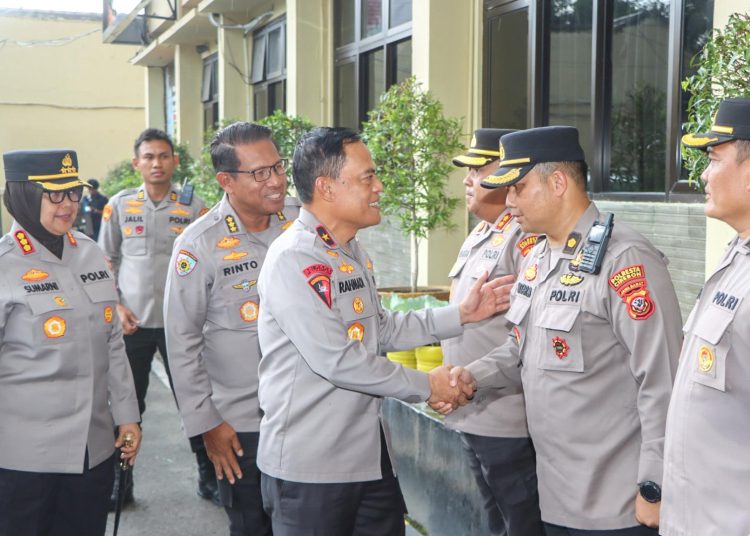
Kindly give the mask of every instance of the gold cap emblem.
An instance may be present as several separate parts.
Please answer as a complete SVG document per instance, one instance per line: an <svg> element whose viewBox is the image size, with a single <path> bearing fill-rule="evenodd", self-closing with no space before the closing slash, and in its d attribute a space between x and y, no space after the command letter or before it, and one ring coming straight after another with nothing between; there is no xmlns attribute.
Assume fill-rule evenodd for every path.
<svg viewBox="0 0 750 536"><path fill-rule="evenodd" d="M71 156L68 152L63 158L61 162L62 168L61 166L60 172L63 174L77 174L77 171L75 167L73 167L73 161Z"/></svg>
<svg viewBox="0 0 750 536"><path fill-rule="evenodd" d="M500 143L499 146L499 158L500 160L504 160L505 158L505 152L504 147L502 143Z"/></svg>

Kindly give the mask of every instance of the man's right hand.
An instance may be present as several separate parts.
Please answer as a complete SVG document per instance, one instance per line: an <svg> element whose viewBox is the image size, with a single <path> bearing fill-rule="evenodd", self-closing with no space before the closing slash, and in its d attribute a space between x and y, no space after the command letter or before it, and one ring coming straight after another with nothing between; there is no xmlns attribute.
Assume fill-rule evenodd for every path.
<svg viewBox="0 0 750 536"><path fill-rule="evenodd" d="M451 365L444 365L434 369L429 374L431 394L428 403L432 409L446 415L453 411L457 407L467 404L470 399L473 398L474 390L473 384L452 383L451 369Z"/></svg>
<svg viewBox="0 0 750 536"><path fill-rule="evenodd" d="M118 303L116 307L118 315L120 319L122 330L124 335L132 335L138 328L140 321L132 311L123 305Z"/></svg>
<svg viewBox="0 0 750 536"><path fill-rule="evenodd" d="M203 434L203 439L207 453L215 468L217 480L222 480L225 475L231 484L235 484L235 477L242 478L242 473L237 458L244 455L239 439L233 427L226 422L222 422L221 424Z"/></svg>

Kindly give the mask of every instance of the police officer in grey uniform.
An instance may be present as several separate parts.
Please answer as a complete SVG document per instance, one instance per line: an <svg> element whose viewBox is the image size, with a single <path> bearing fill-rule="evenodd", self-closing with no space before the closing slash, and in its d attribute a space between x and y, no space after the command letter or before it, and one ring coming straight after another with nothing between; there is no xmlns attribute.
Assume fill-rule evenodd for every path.
<svg viewBox="0 0 750 536"><path fill-rule="evenodd" d="M446 417L445 426L462 432L461 438L483 499L491 535L530 536L543 533L539 511L534 449L528 435L523 395L519 388L505 389L486 389L477 394L474 403ZM452 280L450 303L459 303L479 276L487 270L491 277L517 273L524 258L532 249L537 236L524 233L505 204L507 188L483 189L480 182L497 170L500 156L499 143L501 136L514 130L484 128L475 131L468 152L453 158L454 165L468 168L463 182L466 187L466 201L468 210L481 220L464 242L449 275ZM504 316L498 315L481 322L467 326L462 335L442 341L444 361L456 365L466 365L486 354L506 340L510 327Z"/></svg>
<svg viewBox="0 0 750 536"><path fill-rule="evenodd" d="M144 183L138 188L126 189L113 196L103 210L99 244L110 259L117 278L120 303L117 307L122 327L129 361L133 372L140 413L144 413L152 360L157 349L162 357L168 377L170 373L164 332L163 301L167 271L174 241L189 224L205 212L203 201L196 196L182 198L179 191L170 181L179 161L168 134L156 129L147 129L140 134L134 145L133 167L142 175ZM218 492L211 465L200 440L191 440L191 446L196 453L199 471L199 496L218 502ZM133 501L132 487L129 482L125 489L125 503Z"/></svg>
<svg viewBox="0 0 750 536"><path fill-rule="evenodd" d="M750 533L750 463L747 456L750 438L750 363L747 358L750 345L750 171L750 99L729 99L722 102L709 133L684 135L682 144L707 151L710 161L702 176L706 193L705 214L729 224L738 234L729 244L719 264L704 286L684 328L685 338L669 410L666 429L661 534L668 536L746 535Z"/></svg>
<svg viewBox="0 0 750 536"><path fill-rule="evenodd" d="M259 280L260 304L258 332L262 355L259 371L259 398L263 414L257 463L262 471L263 504L271 516L274 535L319 535L332 536L356 534L398 535L404 533L403 499L391 465L379 413L383 395L414 402L450 395L451 403L461 403L458 389L446 391L448 372L443 366L429 375L399 366L381 355L387 350L408 348L461 334L463 322L479 321L505 307L495 281L483 285L483 276L460 305L402 315L382 310L375 286L372 263L355 238L357 230L380 223L379 199L382 188L368 150L354 131L340 128L319 128L304 136L295 150L293 179L303 207L293 225L270 246Z"/></svg>
<svg viewBox="0 0 750 536"><path fill-rule="evenodd" d="M223 199L205 216L189 227L176 241L168 274L165 307L166 334L175 391L185 431L190 436L202 435L209 455L215 465L223 501L230 520L230 536L262 536L271 534L270 519L264 514L260 489L260 472L255 464L261 415L257 397L260 350L257 338L258 296L257 280L268 246L290 226L299 213L299 201L284 197L287 185L285 160L281 159L267 127L243 122L219 130L211 143L212 161L218 182L225 191Z"/></svg>
<svg viewBox="0 0 750 536"><path fill-rule="evenodd" d="M4 203L15 220L9 233L0 240L0 536L52 535L101 536L105 533L109 492L112 487L115 447L123 447L122 457L133 463L140 444L139 416L132 375L127 363L122 336L115 309L117 297L113 275L101 250L84 234L71 231L86 182L79 178L77 155L73 150L11 151L3 155L6 181ZM127 432L134 440L130 447L122 446ZM112 429L118 427L117 440Z"/></svg>
<svg viewBox="0 0 750 536"><path fill-rule="evenodd" d="M451 373L467 382L474 377L479 388L523 383L529 429L536 451L541 513L547 535L619 534L626 535L655 534L659 516L658 490L662 475L662 452L666 414L681 338L678 304L663 255L642 236L623 223L609 225L586 194L586 165L575 127L545 127L507 134L501 140L505 155L497 172L482 183L489 187L510 187L506 202L525 232L544 234L524 261L512 294L512 305L505 318L514 324L508 341L485 357Z"/></svg>

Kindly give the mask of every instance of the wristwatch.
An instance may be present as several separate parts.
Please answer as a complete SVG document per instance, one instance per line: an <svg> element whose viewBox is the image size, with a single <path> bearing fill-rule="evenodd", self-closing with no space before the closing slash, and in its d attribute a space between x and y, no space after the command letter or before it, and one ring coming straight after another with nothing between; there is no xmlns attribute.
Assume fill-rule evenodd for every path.
<svg viewBox="0 0 750 536"><path fill-rule="evenodd" d="M640 494L647 502L652 503L656 503L661 501L661 488L658 484L650 480L639 483L639 490Z"/></svg>

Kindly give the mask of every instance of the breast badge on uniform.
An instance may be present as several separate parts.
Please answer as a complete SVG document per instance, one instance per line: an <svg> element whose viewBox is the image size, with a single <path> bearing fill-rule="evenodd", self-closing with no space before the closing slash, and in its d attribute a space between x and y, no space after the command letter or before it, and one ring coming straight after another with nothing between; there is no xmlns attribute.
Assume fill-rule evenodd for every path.
<svg viewBox="0 0 750 536"><path fill-rule="evenodd" d="M367 263L367 269L370 271L374 270L373 269L373 265L372 261L368 258Z"/></svg>
<svg viewBox="0 0 750 536"><path fill-rule="evenodd" d="M175 263L175 267L176 271L179 276L185 276L191 273L195 268L199 260L189 251L181 249L178 254Z"/></svg>
<svg viewBox="0 0 750 536"><path fill-rule="evenodd" d="M124 227L123 226L122 231L125 236L131 236L133 232L133 229L130 227Z"/></svg>
<svg viewBox="0 0 750 536"><path fill-rule="evenodd" d="M103 208L102 215L102 219L106 222L110 220L112 213L112 207L109 203Z"/></svg>
<svg viewBox="0 0 750 536"><path fill-rule="evenodd" d="M105 323L110 324L112 323L113 319L113 309L111 306L107 306L104 308L103 315Z"/></svg>
<svg viewBox="0 0 750 536"><path fill-rule="evenodd" d="M324 243L324 244L330 248L335 247L337 243L333 239L329 232L321 225L316 226L316 231L318 235Z"/></svg>
<svg viewBox="0 0 750 536"><path fill-rule="evenodd" d="M654 313L656 308L654 303L647 288L647 282L643 265L632 265L617 271L609 278L609 285L620 297L626 305L628 314L633 320L644 320L650 317Z"/></svg>
<svg viewBox="0 0 750 536"><path fill-rule="evenodd" d="M59 338L64 336L66 332L66 323L64 319L58 316L52 316L45 321L43 325L43 329L45 334L48 338Z"/></svg>
<svg viewBox="0 0 750 536"><path fill-rule="evenodd" d="M346 273L350 273L354 272L354 268L352 265L345 262L341 262L343 263L339 265L339 270L342 272Z"/></svg>
<svg viewBox="0 0 750 536"><path fill-rule="evenodd" d="M326 250L326 253L330 256L336 258L340 257L339 256L339 253L335 251L330 250Z"/></svg>
<svg viewBox="0 0 750 536"><path fill-rule="evenodd" d="M136 235L139 235L143 234L144 230L145 230L144 227L145 226L139 225L135 227L135 231Z"/></svg>
<svg viewBox="0 0 750 536"><path fill-rule="evenodd" d="M580 265L582 261L583 257L583 251L580 251L573 260L570 261L569 265L569 269L572 271L576 272L580 271Z"/></svg>
<svg viewBox="0 0 750 536"><path fill-rule="evenodd" d="M25 232L18 230L14 236L24 256L35 252L35 248L28 237Z"/></svg>
<svg viewBox="0 0 750 536"><path fill-rule="evenodd" d="M240 243L240 239L233 237L224 237L219 241L217 242L216 246L221 249L230 249Z"/></svg>
<svg viewBox="0 0 750 536"><path fill-rule="evenodd" d="M244 321L249 323L257 320L258 314L258 304L253 301L247 301L242 304L240 308L240 315L243 320Z"/></svg>
<svg viewBox="0 0 750 536"><path fill-rule="evenodd" d="M502 244L505 240L505 239L504 235L498 233L492 238L491 243L494 246L498 246Z"/></svg>
<svg viewBox="0 0 750 536"><path fill-rule="evenodd" d="M348 327L347 332L348 338L351 340L356 340L362 342L364 337L365 330L363 324L356 322Z"/></svg>
<svg viewBox="0 0 750 536"><path fill-rule="evenodd" d="M63 297L61 296L55 296L53 299L56 304L61 307L67 307L67 303Z"/></svg>
<svg viewBox="0 0 750 536"><path fill-rule="evenodd" d="M536 279L538 271L538 266L535 262L535 264L526 269L524 273L524 278L528 281L533 281Z"/></svg>
<svg viewBox="0 0 750 536"><path fill-rule="evenodd" d="M552 340L552 344L555 354L559 360L563 360L566 356L567 358L570 348L566 340L561 337L556 336Z"/></svg>
<svg viewBox="0 0 750 536"><path fill-rule="evenodd" d="M240 282L240 283L232 285L232 288L246 292L249 292L252 287L257 284L257 280L250 280L245 279Z"/></svg>
<svg viewBox="0 0 750 536"><path fill-rule="evenodd" d="M182 209L180 208L176 208L172 210L171 209L170 213L178 216L189 216L191 212Z"/></svg>
<svg viewBox="0 0 750 536"><path fill-rule="evenodd" d="M364 303L362 299L358 297L355 297L352 304L353 308L353 309L357 314L361 314L363 313L365 308Z"/></svg>
<svg viewBox="0 0 750 536"><path fill-rule="evenodd" d="M245 252L239 252L233 251L223 256L224 261L225 260L237 260L245 257L249 254Z"/></svg>
<svg viewBox="0 0 750 536"><path fill-rule="evenodd" d="M134 207L139 207L143 205L144 203L143 201L133 200L128 200L126 204L129 206Z"/></svg>
<svg viewBox="0 0 750 536"><path fill-rule="evenodd" d="M24 281L33 282L45 280L49 277L48 273L41 270L35 269L31 269L21 276Z"/></svg>
<svg viewBox="0 0 750 536"><path fill-rule="evenodd" d="M713 351L707 346L704 345L700 347L698 354L698 367L699 371L705 374L711 373L714 368L715 359Z"/></svg>
<svg viewBox="0 0 750 536"><path fill-rule="evenodd" d="M143 213L143 209L135 207L130 207L132 208L129 208L124 211L125 213L134 214L139 214Z"/></svg>
<svg viewBox="0 0 750 536"><path fill-rule="evenodd" d="M522 256L526 257L530 251L531 251L538 240L538 235L531 235L522 239L518 242L516 246L520 251Z"/></svg>
<svg viewBox="0 0 750 536"><path fill-rule="evenodd" d="M571 272L561 275L560 279L560 283L566 286L574 286L580 284L584 279L584 277L575 274Z"/></svg>

